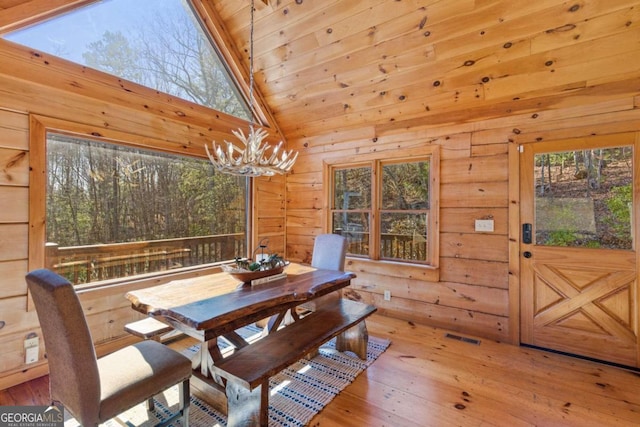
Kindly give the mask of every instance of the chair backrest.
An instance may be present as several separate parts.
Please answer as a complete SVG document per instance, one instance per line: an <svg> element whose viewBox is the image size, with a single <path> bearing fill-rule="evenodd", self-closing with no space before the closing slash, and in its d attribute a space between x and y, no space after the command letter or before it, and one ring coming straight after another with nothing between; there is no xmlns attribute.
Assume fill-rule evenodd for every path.
<svg viewBox="0 0 640 427"><path fill-rule="evenodd" d="M34 302L44 338L50 373L50 391L52 400L60 402L71 411L78 420L97 420L100 408L100 382L96 356L90 332L79 300L73 287L70 282L53 272L45 269L40 269L27 273L26 280Z"/></svg>
<svg viewBox="0 0 640 427"><path fill-rule="evenodd" d="M347 245L346 238L340 235L334 234L321 234L316 237L314 245L311 263L311 266L318 268L334 270L340 271L344 271L345 260Z"/></svg>

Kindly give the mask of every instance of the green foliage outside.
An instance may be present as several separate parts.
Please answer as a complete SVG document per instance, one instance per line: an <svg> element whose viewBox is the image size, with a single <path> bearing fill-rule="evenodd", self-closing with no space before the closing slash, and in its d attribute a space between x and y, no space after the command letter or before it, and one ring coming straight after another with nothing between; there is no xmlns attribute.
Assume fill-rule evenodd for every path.
<svg viewBox="0 0 640 427"><path fill-rule="evenodd" d="M430 172L430 161L408 161L399 163L385 163L377 173L382 173L381 188L377 188L380 205L379 212L381 257L386 258L425 261L427 257L427 221L430 204L429 196ZM368 166L334 170L333 221L332 230L346 236L350 242L349 252L353 254L368 255L369 248L364 236L368 236L372 193L374 182L373 168Z"/></svg>
<svg viewBox="0 0 640 427"><path fill-rule="evenodd" d="M632 189L632 184L613 188L610 192L611 196L605 201L612 215L607 219L617 237L620 239L624 239L629 240L631 233L631 208L633 200Z"/></svg>
<svg viewBox="0 0 640 427"><path fill-rule="evenodd" d="M596 248L629 249L633 247L631 224L631 207L633 203L632 180L633 148L626 146L598 149L536 154L536 243L540 245Z"/></svg>
<svg viewBox="0 0 640 427"><path fill-rule="evenodd" d="M575 232L571 231L563 230L557 230L550 232L548 237L542 242L544 245L555 246L562 246L564 247L573 246L574 242L578 239Z"/></svg>
<svg viewBox="0 0 640 427"><path fill-rule="evenodd" d="M566 230L556 230L550 232L544 241L538 244L550 246L572 247L579 246L589 248L600 248L601 244L591 236L574 231Z"/></svg>
<svg viewBox="0 0 640 427"><path fill-rule="evenodd" d="M166 155L140 150L105 144L58 135L50 135L48 143L47 240L62 246L74 246L155 240L244 232L246 228L245 207L246 179L214 172L208 160Z"/></svg>
<svg viewBox="0 0 640 427"><path fill-rule="evenodd" d="M251 119L250 109L209 37L205 34L188 1L182 0L110 0L103 2L95 2L55 17L50 20L2 35L7 39L113 75L120 78L247 120ZM122 81L123 88L135 91L133 86Z"/></svg>

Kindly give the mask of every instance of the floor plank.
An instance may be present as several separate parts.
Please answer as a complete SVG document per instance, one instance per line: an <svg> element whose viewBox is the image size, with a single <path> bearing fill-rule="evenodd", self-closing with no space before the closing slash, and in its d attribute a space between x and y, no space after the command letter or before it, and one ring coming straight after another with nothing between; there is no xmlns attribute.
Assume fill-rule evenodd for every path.
<svg viewBox="0 0 640 427"><path fill-rule="evenodd" d="M372 426L561 426L640 426L640 375L619 368L533 349L483 340L477 345L445 338L446 331L374 315L367 323L370 335L392 339L392 345L372 366L326 408L312 420L311 426L367 425Z"/></svg>
<svg viewBox="0 0 640 427"><path fill-rule="evenodd" d="M399 427L450 426L629 426L640 425L640 374L623 369L533 349L504 344L482 339L479 345L445 338L446 331L374 314L367 322L370 335L392 339L392 344L368 370L362 374L310 422L313 427L388 426ZM31 405L48 403L48 379L44 377L0 392L0 405ZM179 341L171 345L181 347L189 345L189 341Z"/></svg>

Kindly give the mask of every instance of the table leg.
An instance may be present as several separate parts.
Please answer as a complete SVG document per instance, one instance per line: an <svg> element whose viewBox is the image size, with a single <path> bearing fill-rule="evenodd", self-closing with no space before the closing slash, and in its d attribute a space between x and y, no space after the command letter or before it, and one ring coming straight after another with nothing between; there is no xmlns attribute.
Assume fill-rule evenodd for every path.
<svg viewBox="0 0 640 427"><path fill-rule="evenodd" d="M286 312L283 312L273 316L268 320L267 328L268 332L269 333L273 332L279 328L282 322L285 318Z"/></svg>
<svg viewBox="0 0 640 427"><path fill-rule="evenodd" d="M233 332L227 333L223 335L225 339L231 343L236 349L240 349L250 344L236 332L234 330Z"/></svg>
<svg viewBox="0 0 640 427"><path fill-rule="evenodd" d="M211 366L218 360L222 360L222 355L217 344L217 338L215 338L201 343L198 353L192 358L192 370L199 370L202 377L207 378L211 377L217 382L220 383L220 379L218 376L212 377L212 372Z"/></svg>

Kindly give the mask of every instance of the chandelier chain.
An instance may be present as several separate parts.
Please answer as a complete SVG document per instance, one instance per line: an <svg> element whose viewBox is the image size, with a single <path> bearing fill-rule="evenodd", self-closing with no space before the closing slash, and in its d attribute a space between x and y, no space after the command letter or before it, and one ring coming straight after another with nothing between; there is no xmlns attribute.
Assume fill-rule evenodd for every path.
<svg viewBox="0 0 640 427"><path fill-rule="evenodd" d="M249 107L250 111L249 132L246 137L242 129L230 131L243 143L244 148L240 148L230 142L225 140L226 147L213 141L211 152L206 144L205 150L212 164L218 171L234 175L253 177L288 173L297 159L299 153L292 150L287 151L283 149L283 140L273 147L265 140L269 135L263 127L256 128L254 102L254 20L255 5L254 0L250 1L250 29L249 52Z"/></svg>
<svg viewBox="0 0 640 427"><path fill-rule="evenodd" d="M250 28L249 51L249 95L250 117L250 129L253 130L254 124L254 98L253 94L254 80L254 0L251 0L250 9Z"/></svg>

